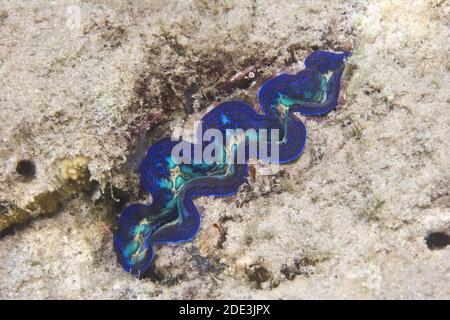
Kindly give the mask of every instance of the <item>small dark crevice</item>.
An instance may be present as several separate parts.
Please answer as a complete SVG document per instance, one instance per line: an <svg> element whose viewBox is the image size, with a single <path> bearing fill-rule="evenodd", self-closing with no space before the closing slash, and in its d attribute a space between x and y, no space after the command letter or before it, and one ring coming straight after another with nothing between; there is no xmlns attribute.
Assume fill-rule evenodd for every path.
<svg viewBox="0 0 450 320"><path fill-rule="evenodd" d="M262 283L268 281L272 279L272 274L262 265L258 263L256 263L251 265L246 269L246 273L249 281L255 285L256 289L262 289Z"/></svg>
<svg viewBox="0 0 450 320"><path fill-rule="evenodd" d="M23 159L25 160L20 160L17 164L16 168L16 172L20 175L29 180L35 177L36 175L36 167L33 161L28 159Z"/></svg>
<svg viewBox="0 0 450 320"><path fill-rule="evenodd" d="M446 232L442 231L438 231L436 232L432 232L425 237L425 242L427 246L430 250L433 250L442 249L449 245L450 245L450 234Z"/></svg>

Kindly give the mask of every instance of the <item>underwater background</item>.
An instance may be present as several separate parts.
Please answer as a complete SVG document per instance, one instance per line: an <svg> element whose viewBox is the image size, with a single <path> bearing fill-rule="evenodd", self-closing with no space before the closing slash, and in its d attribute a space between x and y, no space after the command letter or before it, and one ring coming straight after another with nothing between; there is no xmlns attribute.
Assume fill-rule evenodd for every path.
<svg viewBox="0 0 450 320"><path fill-rule="evenodd" d="M216 299L414 298L419 299L450 298L450 182L449 127L448 2L435 0L297 1L234 1L230 0L156 1L63 1L34 1L0 1L0 266L0 298L69 299ZM153 201L140 185L140 164L149 146L164 137L175 136L190 140L196 123L218 104L237 99L257 108L259 87L282 72L294 74L305 68L305 57L317 50L351 53L342 76L336 109L320 117L299 116L309 133L300 159L282 165L277 173L268 176L266 164L260 161L248 168L248 180L235 195L223 198L203 197L194 200L202 221L197 235L190 243L155 245L155 259L146 276L139 279L124 271L117 259L113 244L120 214L131 203L147 204Z"/></svg>

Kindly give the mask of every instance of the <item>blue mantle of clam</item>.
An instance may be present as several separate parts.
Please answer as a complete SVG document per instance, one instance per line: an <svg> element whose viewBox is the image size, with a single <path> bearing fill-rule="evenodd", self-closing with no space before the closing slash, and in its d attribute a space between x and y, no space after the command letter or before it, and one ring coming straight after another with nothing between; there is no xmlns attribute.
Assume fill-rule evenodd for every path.
<svg viewBox="0 0 450 320"><path fill-rule="evenodd" d="M305 59L305 68L296 74L280 74L264 82L258 91L259 113L250 105L240 101L227 101L215 107L201 118L202 126L197 132L194 143L184 141L184 147L191 150L208 148L206 143L197 138L204 135L208 129L218 129L225 137L229 129L255 130L264 129L270 130L277 129L280 134L278 141L273 141L266 135L246 134L241 142L245 149L245 163L194 161L190 163L181 163L172 157L172 150L181 143L165 137L150 146L146 155L140 165L141 182L143 189L152 195L151 205L139 204L132 204L126 207L121 214L114 238L114 246L119 262L126 271L137 276L142 276L148 271L154 261L154 244L178 243L192 240L199 231L201 217L192 199L201 196L229 196L237 193L240 186L248 179L248 159L255 158L270 161L270 149L263 154L258 150L250 150L251 141L264 139L271 143L276 143L278 151L278 165L298 159L304 150L306 139L306 127L295 113L307 116L318 116L326 114L337 107L340 88L340 82L349 52L337 53L316 50ZM235 145L224 145L219 157L234 157L237 149Z"/></svg>

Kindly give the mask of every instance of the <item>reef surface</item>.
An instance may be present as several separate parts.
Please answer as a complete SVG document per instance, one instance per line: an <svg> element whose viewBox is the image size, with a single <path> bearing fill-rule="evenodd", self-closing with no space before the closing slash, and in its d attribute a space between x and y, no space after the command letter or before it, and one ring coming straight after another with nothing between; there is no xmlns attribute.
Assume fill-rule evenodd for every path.
<svg viewBox="0 0 450 320"><path fill-rule="evenodd" d="M67 2L34 1L5 1L0 7L0 249L0 298L113 298L117 299L184 298L315 298L450 298L450 199L447 188L450 184L448 72L448 5L445 1L424 0L414 1L284 1L279 3L263 1L136 1L131 5L119 1ZM352 51L337 110L317 120L303 118L308 129L308 139L301 159L283 167L276 176L264 176L264 164L257 164L251 171L251 180L236 196L222 199L200 198L194 202L203 214L199 235L189 244L159 246L154 267L147 278L139 280L124 272L116 260L112 245L119 212L129 203L150 201L139 188L139 165L149 144L178 130L180 135L191 133L197 120L212 106L226 100L243 100L254 106L258 86L278 72L302 70L304 57L315 50Z"/></svg>

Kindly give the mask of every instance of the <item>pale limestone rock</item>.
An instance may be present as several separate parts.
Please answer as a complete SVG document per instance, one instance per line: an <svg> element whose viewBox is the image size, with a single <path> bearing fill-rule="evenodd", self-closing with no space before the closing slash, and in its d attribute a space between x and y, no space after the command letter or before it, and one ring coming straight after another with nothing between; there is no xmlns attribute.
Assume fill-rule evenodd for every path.
<svg viewBox="0 0 450 320"><path fill-rule="evenodd" d="M3 216L12 207L25 208L37 195L51 191L66 192L58 162L81 155L88 157L90 178L98 182L97 197L73 191L61 198L61 211L49 218L38 219L0 239L0 298L113 298L117 299L186 298L267 298L271 299L364 298L450 298L450 247L430 251L424 239L428 233L450 226L450 201L447 190L450 183L448 89L448 4L442 1L321 1L260 1L220 1L214 6L205 1L154 1L133 7L112 1L109 5L61 3L10 1L0 10L0 108L0 197ZM149 143L179 128L190 130L208 107L226 99L244 98L253 103L258 86L274 72L301 69L304 57L315 48L337 50L352 47L353 54L345 79L345 104L322 119L307 119L308 140L303 157L284 167L272 180L256 171L255 180L237 196L222 199L202 198L195 201L202 208L203 218L200 234L192 243L158 246L156 260L149 279L136 280L117 266L111 242L118 210L113 199L128 194L134 202L138 193L138 178L135 168ZM259 64L254 83L243 89L224 90L221 85L251 64ZM33 181L21 181L15 171L17 161L32 157L38 171ZM73 14L80 11L80 27Z"/></svg>

